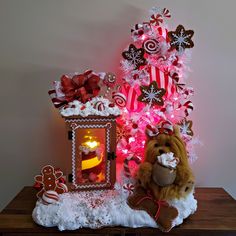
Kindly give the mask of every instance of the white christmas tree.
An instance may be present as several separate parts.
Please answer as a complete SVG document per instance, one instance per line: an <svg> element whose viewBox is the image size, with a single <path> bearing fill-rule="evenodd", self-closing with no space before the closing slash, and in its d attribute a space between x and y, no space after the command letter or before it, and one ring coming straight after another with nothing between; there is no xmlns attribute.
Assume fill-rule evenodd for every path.
<svg viewBox="0 0 236 236"><path fill-rule="evenodd" d="M123 83L122 90L126 97L126 107L122 110L122 114L118 121L118 126L117 131L118 135L118 156L126 160L132 158L143 159L143 154L146 136L145 131L146 127L157 129L160 132L171 132L173 125L179 125L180 129L181 135L186 144L189 158L193 162L197 157L193 146L198 142L193 136L192 121L188 118L193 109L193 105L190 99L193 94L193 88L187 86L186 81L188 75L190 71L188 65L190 57L190 50L194 45L192 39L194 32L191 30L187 30L181 25L177 26L176 30L169 31L165 20L171 17L169 10L157 8L152 8L150 12L150 18L148 22L137 24L131 29L132 42L125 50L122 54L121 66Z"/></svg>

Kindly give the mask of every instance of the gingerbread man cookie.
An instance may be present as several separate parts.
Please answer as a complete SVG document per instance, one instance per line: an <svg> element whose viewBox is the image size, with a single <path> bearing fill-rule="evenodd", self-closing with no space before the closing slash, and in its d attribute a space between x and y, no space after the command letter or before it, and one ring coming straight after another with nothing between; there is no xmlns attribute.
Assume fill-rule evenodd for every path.
<svg viewBox="0 0 236 236"><path fill-rule="evenodd" d="M42 184L42 189L37 193L37 197L40 198L41 198L44 193L45 192L51 190L52 190L58 193L59 194L66 192L66 188L62 188L64 187L60 185L59 184L58 178L59 180L62 176L64 174L60 171L55 172L54 167L50 165L45 165L41 170L41 175L37 175L34 177L35 181L41 184Z"/></svg>

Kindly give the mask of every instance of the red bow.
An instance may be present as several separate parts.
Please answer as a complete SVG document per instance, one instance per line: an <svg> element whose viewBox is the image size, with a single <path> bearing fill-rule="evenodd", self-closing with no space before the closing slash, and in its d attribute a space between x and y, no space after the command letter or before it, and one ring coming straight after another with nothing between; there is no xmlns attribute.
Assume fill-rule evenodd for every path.
<svg viewBox="0 0 236 236"><path fill-rule="evenodd" d="M173 126L173 124L169 121L161 121L157 126L147 125L146 128L146 134L150 137L152 137L156 136L160 134L165 134L172 135L174 131Z"/></svg>
<svg viewBox="0 0 236 236"><path fill-rule="evenodd" d="M158 200L154 199L150 193L147 193L147 196L143 197L140 199L139 200L136 204L137 207L141 202L143 202L145 200L151 200L155 205L156 203L157 209L157 211L154 217L156 221L159 218L161 206L169 206L169 205L166 201L160 200Z"/></svg>
<svg viewBox="0 0 236 236"><path fill-rule="evenodd" d="M97 96L100 89L98 85L98 83L100 80L99 76L95 75L92 71L93 70L88 70L83 73L84 74L75 75L71 78L70 78L65 75L64 74L61 78L61 83L62 91L65 95L66 102L70 102L77 99L84 103L88 101L91 97Z"/></svg>
<svg viewBox="0 0 236 236"><path fill-rule="evenodd" d="M173 124L169 121L163 121L161 122L160 122L157 128L158 128L158 132L162 134L164 133L167 134L172 135L174 130L173 129Z"/></svg>

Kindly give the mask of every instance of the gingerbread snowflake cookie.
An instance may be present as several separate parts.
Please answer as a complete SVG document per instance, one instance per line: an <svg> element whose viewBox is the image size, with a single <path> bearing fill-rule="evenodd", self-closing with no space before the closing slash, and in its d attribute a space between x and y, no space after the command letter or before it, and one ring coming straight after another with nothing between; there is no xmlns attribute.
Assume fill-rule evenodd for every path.
<svg viewBox="0 0 236 236"><path fill-rule="evenodd" d="M144 53L145 53L143 48L137 48L132 44L130 44L128 51L124 51L122 54L123 57L130 62L131 62L132 65L134 65L134 69L138 69L141 66L146 64L146 59L144 57Z"/></svg>
<svg viewBox="0 0 236 236"><path fill-rule="evenodd" d="M175 31L172 31L168 32L168 36L170 39L171 50L175 48L177 51L182 52L187 48L191 48L195 45L194 44L192 40L192 39L194 32L193 30L185 30L185 29L182 25L178 25L178 26Z"/></svg>
<svg viewBox="0 0 236 236"><path fill-rule="evenodd" d="M154 81L148 86L142 86L140 87L141 93L142 94L138 97L138 101L146 103L150 105L150 106L155 105L163 106L164 105L164 101L162 97L163 97L166 92L166 90L162 88L158 88L157 82L155 81Z"/></svg>
<svg viewBox="0 0 236 236"><path fill-rule="evenodd" d="M183 119L179 124L181 134L186 135L194 136L193 135L192 127L193 123L191 120L189 120Z"/></svg>

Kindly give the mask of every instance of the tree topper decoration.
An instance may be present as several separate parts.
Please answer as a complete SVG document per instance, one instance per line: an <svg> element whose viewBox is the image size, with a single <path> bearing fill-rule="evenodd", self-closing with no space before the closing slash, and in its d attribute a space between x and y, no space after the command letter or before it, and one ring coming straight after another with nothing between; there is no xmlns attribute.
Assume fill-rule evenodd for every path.
<svg viewBox="0 0 236 236"><path fill-rule="evenodd" d="M158 88L157 82L155 81L154 81L148 86L141 86L140 89L142 93L138 98L138 101L146 103L148 103L150 106L155 105L163 106L164 104L163 98L162 98L166 92L166 90L162 88Z"/></svg>
<svg viewBox="0 0 236 236"><path fill-rule="evenodd" d="M175 31L170 31L168 32L168 36L170 39L170 44L172 49L176 48L177 51L182 52L186 49L184 48L192 48L194 45L193 41L191 39L194 33L194 31L192 30L185 30L185 29L182 25L178 25Z"/></svg>

